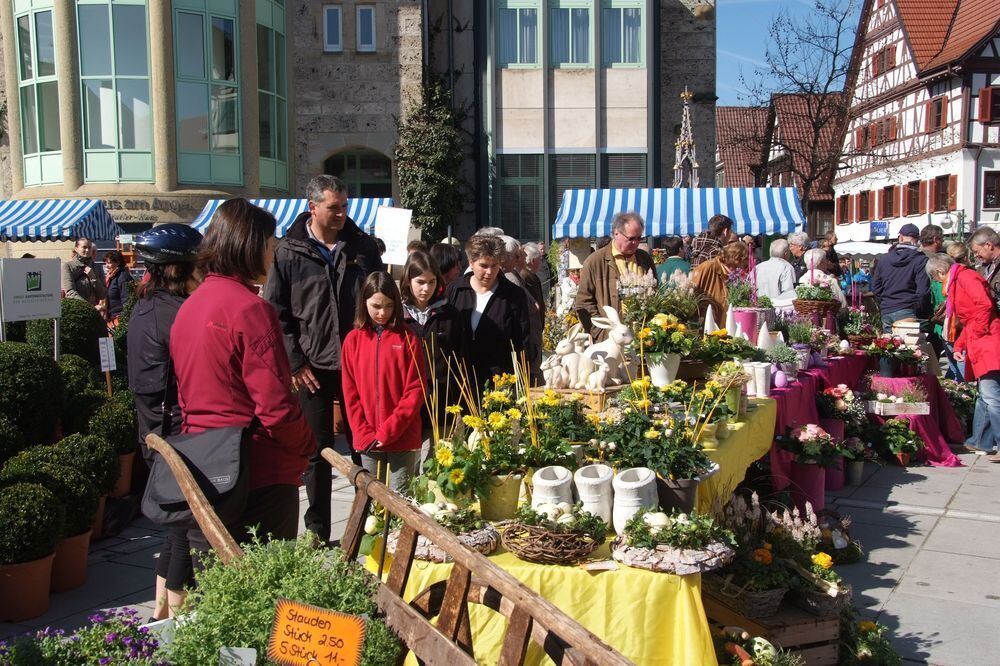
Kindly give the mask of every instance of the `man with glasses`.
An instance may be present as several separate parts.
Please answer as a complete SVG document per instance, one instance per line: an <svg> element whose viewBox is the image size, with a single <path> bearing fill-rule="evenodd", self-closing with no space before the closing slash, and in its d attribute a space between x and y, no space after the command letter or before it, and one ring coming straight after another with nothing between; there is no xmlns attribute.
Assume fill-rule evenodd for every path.
<svg viewBox="0 0 1000 666"><path fill-rule="evenodd" d="M642 278L652 271L655 279L655 267L651 256L638 248L643 239L644 221L637 212L620 212L612 219L612 238L609 244L590 255L583 264L575 306L584 330L591 334L596 343L607 336L607 331L592 326L591 319L596 316L604 316L602 308L607 304L620 311L618 287L620 277L627 274Z"/></svg>
<svg viewBox="0 0 1000 666"><path fill-rule="evenodd" d="M100 265L94 262L96 247L89 239L82 237L77 239L70 260L62 263L61 288L66 298L72 298L84 300L102 310L101 304L106 294L106 285L103 271Z"/></svg>

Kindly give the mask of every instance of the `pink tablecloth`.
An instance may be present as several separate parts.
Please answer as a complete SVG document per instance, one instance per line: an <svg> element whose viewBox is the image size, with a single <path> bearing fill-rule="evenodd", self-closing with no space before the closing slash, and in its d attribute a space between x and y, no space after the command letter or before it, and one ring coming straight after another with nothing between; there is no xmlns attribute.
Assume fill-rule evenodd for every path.
<svg viewBox="0 0 1000 666"><path fill-rule="evenodd" d="M947 443L961 444L965 439L963 427L941 386L937 377L929 374L925 374L918 377L906 378L892 378L878 377L873 380L873 384L894 393L899 390L917 383L922 384L928 395L930 414L917 416L902 416L894 417L909 421L914 431L918 433L923 440L925 446L923 452L917 454L917 458L921 457L932 466L956 467L963 466L949 447Z"/></svg>
<svg viewBox="0 0 1000 666"><path fill-rule="evenodd" d="M845 356L827 358L823 365L799 373L797 382L786 388L772 390L772 396L777 402L775 434L784 434L788 428L792 428L812 423L818 423L819 419L815 399L816 394L829 387L841 384L854 388L865 373L873 364L869 356L859 353ZM770 456L773 486L778 491L788 486L793 455L772 445Z"/></svg>

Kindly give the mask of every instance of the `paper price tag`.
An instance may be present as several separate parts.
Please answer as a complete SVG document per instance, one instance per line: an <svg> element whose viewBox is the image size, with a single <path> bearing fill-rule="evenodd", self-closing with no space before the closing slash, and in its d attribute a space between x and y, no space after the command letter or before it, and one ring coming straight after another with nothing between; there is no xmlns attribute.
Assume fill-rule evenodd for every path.
<svg viewBox="0 0 1000 666"><path fill-rule="evenodd" d="M101 372L116 371L116 362L113 338L104 338L99 338L100 368Z"/></svg>
<svg viewBox="0 0 1000 666"><path fill-rule="evenodd" d="M268 658L277 663L287 666L356 666L360 664L365 632L365 621L362 617L341 613L286 599L278 599L275 608L275 617L267 651Z"/></svg>

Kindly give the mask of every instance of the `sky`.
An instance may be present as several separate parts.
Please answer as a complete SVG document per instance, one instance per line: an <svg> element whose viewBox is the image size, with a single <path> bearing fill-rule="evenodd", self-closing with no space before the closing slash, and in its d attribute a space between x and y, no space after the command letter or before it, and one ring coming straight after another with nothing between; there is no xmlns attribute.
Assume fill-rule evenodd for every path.
<svg viewBox="0 0 1000 666"><path fill-rule="evenodd" d="M755 69L766 68L765 55L770 38L769 30L775 16L782 10L786 10L792 17L805 16L814 8L811 0L717 0L717 86L718 106L747 105L751 103L741 78L750 81L755 80Z"/></svg>

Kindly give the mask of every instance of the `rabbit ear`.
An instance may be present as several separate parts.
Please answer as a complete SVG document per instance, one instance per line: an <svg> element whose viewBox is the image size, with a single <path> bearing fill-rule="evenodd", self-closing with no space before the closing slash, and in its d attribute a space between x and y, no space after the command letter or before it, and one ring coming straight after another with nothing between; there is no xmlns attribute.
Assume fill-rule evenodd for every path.
<svg viewBox="0 0 1000 666"><path fill-rule="evenodd" d="M582 328L582 324L578 322L571 327L567 332L565 337L568 339L572 339L576 337L581 332Z"/></svg>
<svg viewBox="0 0 1000 666"><path fill-rule="evenodd" d="M598 328L605 330L610 330L613 326L612 322L608 319L603 317L596 317L591 320L592 325Z"/></svg>
<svg viewBox="0 0 1000 666"><path fill-rule="evenodd" d="M610 305L604 305L602 309L603 309L607 317L607 319L616 324L621 323L618 312Z"/></svg>

